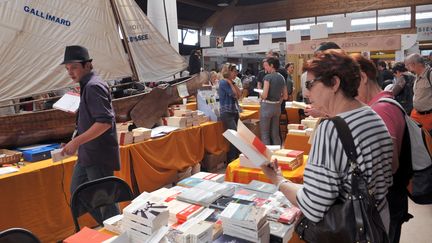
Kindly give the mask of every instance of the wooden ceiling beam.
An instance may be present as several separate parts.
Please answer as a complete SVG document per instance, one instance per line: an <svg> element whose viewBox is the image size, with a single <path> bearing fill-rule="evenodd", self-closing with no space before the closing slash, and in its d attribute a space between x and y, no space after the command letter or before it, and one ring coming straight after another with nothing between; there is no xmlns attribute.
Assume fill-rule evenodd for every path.
<svg viewBox="0 0 432 243"><path fill-rule="evenodd" d="M216 6L204 3L199 2L201 1L193 0L177 0L177 2L193 6L210 10L215 11L217 11L221 8Z"/></svg>
<svg viewBox="0 0 432 243"><path fill-rule="evenodd" d="M201 29L202 25L202 24L197 22L185 20L178 19L178 25L179 27L183 27L194 28Z"/></svg>

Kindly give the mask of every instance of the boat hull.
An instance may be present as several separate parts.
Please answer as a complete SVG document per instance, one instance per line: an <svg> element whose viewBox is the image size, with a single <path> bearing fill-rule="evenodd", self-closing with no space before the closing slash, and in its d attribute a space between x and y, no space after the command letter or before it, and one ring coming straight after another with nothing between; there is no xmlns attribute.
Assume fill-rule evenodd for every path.
<svg viewBox="0 0 432 243"><path fill-rule="evenodd" d="M76 114L69 113L54 109L49 110L45 110L4 116L0 116L0 148L10 148L34 144L45 141L52 141L70 138L75 128ZM168 103L164 102L158 102L158 99L154 99L154 95L150 95L153 91L149 93L142 93L113 100L113 106L117 122L131 121L131 112L137 104L150 104L153 109L162 111L166 111ZM188 90L191 95L195 94L197 89L207 82L209 77L208 73L204 72L199 75L197 75L185 80ZM179 101L178 93L175 89L175 85L167 87L172 91L172 97L169 97L169 103L171 104ZM156 118L154 115L149 117L147 115L143 118L137 117L139 121L149 119L153 122ZM146 111L142 114L148 114Z"/></svg>

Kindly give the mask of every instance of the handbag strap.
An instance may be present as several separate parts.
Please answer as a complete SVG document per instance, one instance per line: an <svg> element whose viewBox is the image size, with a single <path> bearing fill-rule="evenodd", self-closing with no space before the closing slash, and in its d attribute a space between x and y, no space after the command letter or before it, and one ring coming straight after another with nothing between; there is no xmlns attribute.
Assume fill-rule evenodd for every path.
<svg viewBox="0 0 432 243"><path fill-rule="evenodd" d="M329 119L334 123L343 146L345 152L348 158L348 161L353 168L352 176L351 181L351 194L348 199L349 200L353 199L353 204L355 217L356 227L356 240L363 243L366 239L365 229L363 219L361 206L359 200L363 199L361 191L364 190L367 194L367 187L366 182L361 176L362 173L358 167L357 160L358 154L357 154L352 133L344 119L338 116ZM366 200L368 198L364 198Z"/></svg>
<svg viewBox="0 0 432 243"><path fill-rule="evenodd" d="M348 126L344 119L338 116L336 116L329 119L335 124L336 130L337 128L339 138L340 138L343 145L344 150L347 156L350 163L355 163L356 165L356 161L358 156L355 148L354 139L353 139L351 131Z"/></svg>

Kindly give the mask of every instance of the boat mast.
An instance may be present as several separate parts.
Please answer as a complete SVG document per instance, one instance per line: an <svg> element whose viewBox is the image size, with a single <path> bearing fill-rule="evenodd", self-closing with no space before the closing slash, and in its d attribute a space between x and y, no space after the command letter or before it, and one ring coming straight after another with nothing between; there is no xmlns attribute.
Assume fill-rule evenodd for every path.
<svg viewBox="0 0 432 243"><path fill-rule="evenodd" d="M128 38L127 37L126 32L122 23L121 20L120 16L115 0L110 0L110 2L112 6L114 16L117 23L120 27L120 30L123 36L123 40L122 40L126 49L129 58L129 62L132 72L132 80L137 81L138 81L138 75L137 71L128 42Z"/></svg>

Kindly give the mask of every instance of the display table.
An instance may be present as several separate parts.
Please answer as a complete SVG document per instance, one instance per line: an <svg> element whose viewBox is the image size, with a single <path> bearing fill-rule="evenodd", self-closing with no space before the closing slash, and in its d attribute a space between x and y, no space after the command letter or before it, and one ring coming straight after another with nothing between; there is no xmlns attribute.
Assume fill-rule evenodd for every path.
<svg viewBox="0 0 432 243"><path fill-rule="evenodd" d="M226 169L225 176L225 181L247 184L253 180L257 180L270 183L270 181L264 174L261 169L248 168L240 166L240 160L236 159L229 164ZM303 183L303 175L306 164L307 159L307 155L303 157L304 161L302 165L296 169L292 171L282 171L284 177L296 183Z"/></svg>
<svg viewBox="0 0 432 243"><path fill-rule="evenodd" d="M299 124L300 122L299 108L286 107L286 110L288 118L288 123L290 123ZM244 111L248 110L253 111L258 111L258 113L254 114L251 118L255 119L259 119L259 114L260 106L259 104L253 105L246 105L240 104L240 106L243 110Z"/></svg>
<svg viewBox="0 0 432 243"><path fill-rule="evenodd" d="M66 238L74 233L74 225L68 204L70 200L70 182L76 157L71 157L60 163L53 163L51 159L29 164L22 167L19 172L0 176L0 206L1 210L0 225L0 231L14 227L20 227L28 229L38 236L41 242L56 242ZM123 179L132 187L138 188L139 192L150 191L172 182L177 175L177 171L200 162L203 158L204 152L215 153L228 150L228 145L222 136L223 128L222 123L208 122L200 126L176 131L164 137L126 146L120 147L121 170L114 174ZM80 226L95 226L94 222L88 215L80 218Z"/></svg>
<svg viewBox="0 0 432 243"><path fill-rule="evenodd" d="M284 148L288 149L304 151L305 154L309 154L311 148L311 144L308 143L310 137L309 136L295 135L291 134L287 134L284 144Z"/></svg>

